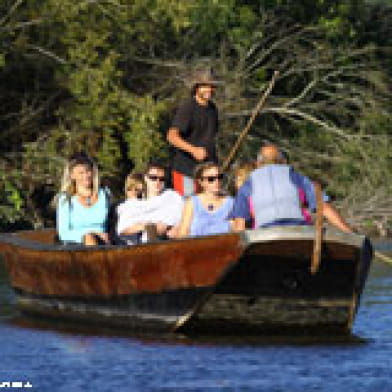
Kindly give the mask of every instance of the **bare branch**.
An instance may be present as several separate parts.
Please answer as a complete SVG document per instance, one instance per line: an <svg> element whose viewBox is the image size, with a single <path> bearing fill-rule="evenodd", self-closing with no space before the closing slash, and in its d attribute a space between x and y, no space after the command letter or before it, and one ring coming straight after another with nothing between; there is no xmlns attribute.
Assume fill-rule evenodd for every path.
<svg viewBox="0 0 392 392"><path fill-rule="evenodd" d="M283 106L287 108L294 105L302 100L303 100L310 90L312 90L315 85L317 84L318 80L316 79L314 79L304 88L300 94L289 101Z"/></svg>
<svg viewBox="0 0 392 392"><path fill-rule="evenodd" d="M31 26L38 25L43 22L43 19L34 19L32 20L23 22L15 23L16 24L6 26L1 28L0 31L13 31L26 28L27 27Z"/></svg>
<svg viewBox="0 0 392 392"><path fill-rule="evenodd" d="M268 113L266 112L281 114L298 117L308 121L314 124L323 128L328 131L330 131L341 137L345 139L350 139L354 136L348 135L345 131L327 123L319 119L308 113L305 113L297 109L291 109L284 107L270 107L263 110L262 109L262 113Z"/></svg>
<svg viewBox="0 0 392 392"><path fill-rule="evenodd" d="M8 12L0 21L0 25L2 25L6 23L6 22L10 17L23 2L23 0L16 0L14 4L11 7Z"/></svg>
<svg viewBox="0 0 392 392"><path fill-rule="evenodd" d="M29 44L28 47L50 58L63 65L67 64L67 61L64 59L58 56L54 53L44 48L40 47L36 45Z"/></svg>

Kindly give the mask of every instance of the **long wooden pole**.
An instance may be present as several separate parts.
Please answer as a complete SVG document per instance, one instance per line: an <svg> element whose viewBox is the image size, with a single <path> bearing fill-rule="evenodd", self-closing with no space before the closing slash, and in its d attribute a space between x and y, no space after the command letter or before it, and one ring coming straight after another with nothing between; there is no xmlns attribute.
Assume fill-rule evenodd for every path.
<svg viewBox="0 0 392 392"><path fill-rule="evenodd" d="M310 270L311 274L315 274L319 269L320 264L321 260L323 229L323 222L324 218L323 213L323 196L320 184L315 182L314 185L316 196L317 207L316 211L315 226L315 237L313 247L313 251L311 261L311 265Z"/></svg>
<svg viewBox="0 0 392 392"><path fill-rule="evenodd" d="M378 251L375 251L375 256L384 262L391 264L392 264L392 258L387 256L382 253Z"/></svg>
<svg viewBox="0 0 392 392"><path fill-rule="evenodd" d="M275 83L277 77L279 73L278 71L274 71L274 73L268 86L261 98L253 110L251 115L246 125L240 134L236 142L222 165L222 170L225 171L227 170L233 158L241 144L243 140L249 131L257 115L262 108L267 98L271 92Z"/></svg>

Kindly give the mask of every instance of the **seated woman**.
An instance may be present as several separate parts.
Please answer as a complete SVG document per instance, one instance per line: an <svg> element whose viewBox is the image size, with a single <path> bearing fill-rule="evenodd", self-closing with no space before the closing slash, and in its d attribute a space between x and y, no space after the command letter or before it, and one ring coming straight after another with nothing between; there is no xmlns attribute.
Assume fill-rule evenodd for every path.
<svg viewBox="0 0 392 392"><path fill-rule="evenodd" d="M195 236L215 234L229 232L231 229L231 223L228 218L233 206L233 197L222 195L221 186L222 175L217 164L210 162L206 162L197 166L195 170L195 178L201 190L198 194L187 199L184 209L178 233L178 237L189 236Z"/></svg>
<svg viewBox="0 0 392 392"><path fill-rule="evenodd" d="M183 204L183 199L178 193L170 189L165 189L165 168L159 162L149 164L145 173L144 178L146 186L146 198L143 200L133 199L129 199L119 205L117 209L117 214L118 218L116 232L121 237L130 240L126 242L131 245L138 242L147 242L147 228L152 225L156 227L158 236L162 238L171 238L175 236L182 212ZM138 241L133 241L135 234Z"/></svg>
<svg viewBox="0 0 392 392"><path fill-rule="evenodd" d="M99 187L99 180L98 169L94 162L86 154L77 154L70 159L65 166L61 185L61 189L57 199L56 218L57 231L60 240L65 243L83 244L87 245L108 244L109 238L107 230L108 214L110 203L108 190Z"/></svg>

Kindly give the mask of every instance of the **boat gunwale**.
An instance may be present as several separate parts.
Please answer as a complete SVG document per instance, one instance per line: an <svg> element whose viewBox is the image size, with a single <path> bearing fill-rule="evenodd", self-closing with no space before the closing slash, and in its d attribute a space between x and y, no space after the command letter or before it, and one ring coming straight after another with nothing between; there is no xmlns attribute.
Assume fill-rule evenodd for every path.
<svg viewBox="0 0 392 392"><path fill-rule="evenodd" d="M131 251L144 247L159 246L190 241L200 241L208 239L212 237L217 238L233 236L238 236L240 244L242 241L242 237L237 233L225 233L216 235L192 237L193 238L182 238L167 240L156 240L149 242L135 245L117 244L104 245L90 246L86 246L82 244L72 244L68 245L60 243L49 244L41 242L37 240L22 238L23 233L27 233L35 230L25 230L11 233L0 233L0 247L2 242L3 243L29 250L45 251L76 252L107 251L120 250L124 251L127 250ZM53 230L51 229L41 229L42 231L47 230ZM0 249L0 255L1 253L1 247Z"/></svg>
<svg viewBox="0 0 392 392"><path fill-rule="evenodd" d="M292 226L286 225L288 226L276 226L255 230L247 230L241 233L244 239L248 244L255 243L263 243L284 240L308 240L313 241L315 238L315 227L310 225L300 225ZM323 242L332 243L340 243L355 247L360 248L367 237L363 234L351 233L346 233L329 226L323 229Z"/></svg>
<svg viewBox="0 0 392 392"><path fill-rule="evenodd" d="M264 243L285 240L305 240L313 241L315 237L315 231L314 226L277 226L253 230L248 230L238 233L232 232L206 236L190 237L167 240L159 240L137 245L109 245L87 246L80 244L65 245L61 243L48 244L31 239L23 238L23 233L28 233L36 230L26 230L9 233L0 233L0 245L3 243L21 248L40 251L79 252L89 252L93 251L106 252L119 250L132 252L140 247L163 246L190 241L197 242L214 238L216 239L231 236L239 236L239 244L245 248L255 243ZM345 233L330 227L324 229L323 242L341 243L347 245L360 248L367 236L354 233ZM54 230L47 228L40 231L49 231Z"/></svg>

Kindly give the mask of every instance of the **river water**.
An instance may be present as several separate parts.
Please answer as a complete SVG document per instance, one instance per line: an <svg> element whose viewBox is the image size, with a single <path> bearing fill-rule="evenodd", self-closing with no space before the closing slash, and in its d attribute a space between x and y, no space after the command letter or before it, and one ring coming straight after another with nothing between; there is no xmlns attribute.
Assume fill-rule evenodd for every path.
<svg viewBox="0 0 392 392"><path fill-rule="evenodd" d="M255 341L244 339L192 339L184 337L159 336L143 337L101 330L81 329L69 325L49 324L21 317L15 309L12 294L4 270L0 274L0 387L6 387L9 381L12 390L26 390L31 385L31 390L71 392L86 391L187 391L255 391L281 392L294 391L364 391L391 392L392 386L392 266L376 260L372 266L355 324L352 337L343 340L333 339L315 339L271 338Z"/></svg>

